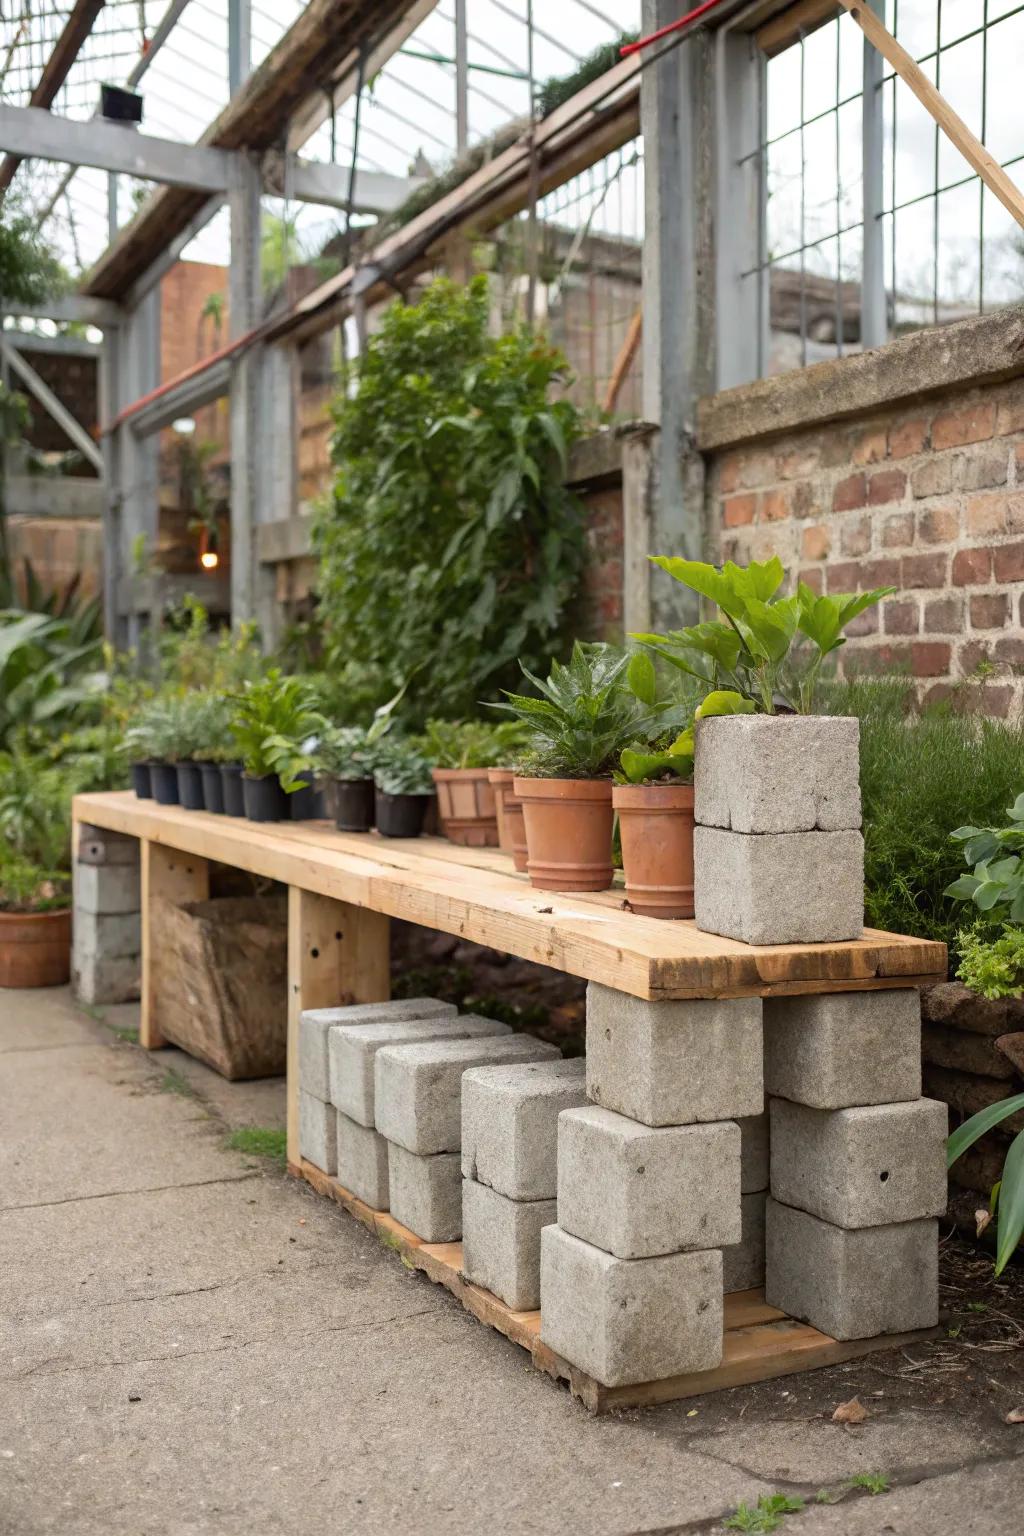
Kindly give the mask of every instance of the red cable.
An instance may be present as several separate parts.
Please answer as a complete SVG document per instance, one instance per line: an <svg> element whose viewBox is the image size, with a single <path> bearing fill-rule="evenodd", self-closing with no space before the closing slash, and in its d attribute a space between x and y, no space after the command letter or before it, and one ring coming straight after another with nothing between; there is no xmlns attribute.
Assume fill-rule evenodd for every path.
<svg viewBox="0 0 1024 1536"><path fill-rule="evenodd" d="M720 0L703 0L703 2L676 21L665 26L653 34L621 47L620 55L625 57L636 53L667 36L678 31L720 3Z"/></svg>

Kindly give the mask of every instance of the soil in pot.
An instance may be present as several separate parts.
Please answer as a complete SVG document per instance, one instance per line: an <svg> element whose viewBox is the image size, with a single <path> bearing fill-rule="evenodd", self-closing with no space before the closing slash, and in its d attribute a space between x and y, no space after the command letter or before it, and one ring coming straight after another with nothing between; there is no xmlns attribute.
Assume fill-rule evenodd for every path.
<svg viewBox="0 0 1024 1536"><path fill-rule="evenodd" d="M374 825L375 803L375 791L372 777L358 779L334 779L333 784L334 812L336 825L339 830L353 832L369 832Z"/></svg>
<svg viewBox="0 0 1024 1536"><path fill-rule="evenodd" d="M130 766L132 787L137 798L151 799L153 794L151 779L151 764L147 762L133 762Z"/></svg>
<svg viewBox="0 0 1024 1536"><path fill-rule="evenodd" d="M242 780L245 814L248 819L255 822L275 822L289 818L287 798L276 775L255 777L243 773Z"/></svg>
<svg viewBox="0 0 1024 1536"><path fill-rule="evenodd" d="M152 762L150 770L151 776L152 796L159 805L179 805L179 796L177 764L162 762Z"/></svg>
<svg viewBox="0 0 1024 1536"><path fill-rule="evenodd" d="M223 812L230 816L241 817L245 815L244 795L242 781L243 770L239 763L220 764L223 799Z"/></svg>
<svg viewBox="0 0 1024 1536"><path fill-rule="evenodd" d="M403 838L419 837L423 831L427 810L435 797L428 794L391 794L375 789L375 814L377 829L383 836Z"/></svg>
<svg viewBox="0 0 1024 1536"><path fill-rule="evenodd" d="M524 809L527 845L527 867L532 885L542 889L562 891L605 890L612 884L612 781L514 778L514 790Z"/></svg>
<svg viewBox="0 0 1024 1536"><path fill-rule="evenodd" d="M441 833L454 843L464 846L498 846L497 812L494 789L489 780L489 770L476 768L458 769L434 768L433 777L437 790L437 805Z"/></svg>
<svg viewBox="0 0 1024 1536"><path fill-rule="evenodd" d="M666 783L650 785L615 785L613 792L613 809L618 813L627 899L632 910L637 914L669 919L691 918L694 914L693 888L694 874L694 791L692 785Z"/></svg>
<svg viewBox="0 0 1024 1536"><path fill-rule="evenodd" d="M525 824L522 806L514 791L514 771L510 769L489 769L487 775L494 790L500 848L512 855L515 869L520 872L527 872L527 850Z"/></svg>
<svg viewBox="0 0 1024 1536"><path fill-rule="evenodd" d="M70 978L71 934L71 913L69 909L33 914L0 913L0 988L40 988L66 985Z"/></svg>
<svg viewBox="0 0 1024 1536"><path fill-rule="evenodd" d="M200 768L204 805L206 811L221 815L224 811L223 783L220 763L200 763Z"/></svg>
<svg viewBox="0 0 1024 1536"><path fill-rule="evenodd" d="M205 806L202 778L199 765L191 761L177 763L178 794L179 802L183 808L191 810L204 810Z"/></svg>

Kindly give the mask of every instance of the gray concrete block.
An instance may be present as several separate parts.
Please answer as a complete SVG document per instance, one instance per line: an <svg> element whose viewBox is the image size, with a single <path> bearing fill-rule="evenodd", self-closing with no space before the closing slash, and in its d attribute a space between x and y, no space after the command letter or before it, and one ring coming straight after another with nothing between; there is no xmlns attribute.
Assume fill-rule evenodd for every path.
<svg viewBox="0 0 1024 1536"><path fill-rule="evenodd" d="M844 942L862 937L864 910L864 847L861 832L852 831L746 834L710 827L695 828L695 920L699 929L756 945L792 943Z"/></svg>
<svg viewBox="0 0 1024 1536"><path fill-rule="evenodd" d="M141 917L138 911L120 914L98 915L75 907L73 918L73 948L83 960L90 956L106 959L130 958L139 954L141 949Z"/></svg>
<svg viewBox="0 0 1024 1536"><path fill-rule="evenodd" d="M540 1305L540 1252L541 1230L556 1221L556 1203L554 1199L514 1200L471 1179L463 1178L463 1271L468 1280L490 1291L516 1311L536 1310Z"/></svg>
<svg viewBox="0 0 1024 1536"><path fill-rule="evenodd" d="M139 913L141 908L141 876L138 861L133 864L90 864L76 863L73 869L74 906L75 910L98 915Z"/></svg>
<svg viewBox="0 0 1024 1536"><path fill-rule="evenodd" d="M769 1304L837 1339L857 1339L934 1327L938 1321L938 1223L934 1220L918 1220L848 1231L770 1199L767 1204L765 1298Z"/></svg>
<svg viewBox="0 0 1024 1536"><path fill-rule="evenodd" d="M472 1069L464 1074L462 1084L462 1165L463 1175L518 1201L551 1200L556 1195L558 1117L561 1111L586 1104L585 1062L581 1058Z"/></svg>
<svg viewBox="0 0 1024 1536"><path fill-rule="evenodd" d="M434 999L419 998L309 1010L301 1014L299 1055L300 1079L303 1089L327 1103L330 1097L329 1082L328 1033L334 1025L379 1023L389 1021L453 1016L458 1012L454 1005Z"/></svg>
<svg viewBox="0 0 1024 1536"><path fill-rule="evenodd" d="M721 1363L723 1351L722 1253L714 1250L634 1260L621 1260L567 1233L557 1226L544 1227L541 1240L541 1338L551 1349L607 1386L634 1384L714 1368Z"/></svg>
<svg viewBox="0 0 1024 1536"><path fill-rule="evenodd" d="M455 1242L462 1236L462 1182L460 1156L455 1152L420 1157L395 1143L388 1147L389 1163L389 1208L394 1218L426 1242Z"/></svg>
<svg viewBox="0 0 1024 1536"><path fill-rule="evenodd" d="M141 844L138 838L83 823L79 827L79 842L76 858L77 863L91 865L105 865L138 866L140 862Z"/></svg>
<svg viewBox="0 0 1024 1536"><path fill-rule="evenodd" d="M339 1183L374 1210L385 1211L389 1209L389 1151L387 1141L374 1130L357 1123L341 1112L336 1112L336 1156L337 1176Z"/></svg>
<svg viewBox="0 0 1024 1536"><path fill-rule="evenodd" d="M563 1230L620 1258L637 1259L688 1250L717 1248L740 1241L740 1130L733 1122L653 1129L609 1110L592 1105L563 1112L558 1120L558 1223Z"/></svg>
<svg viewBox="0 0 1024 1536"><path fill-rule="evenodd" d="M761 1114L742 1118L738 1122L741 1133L741 1194L745 1194L766 1190L770 1182L769 1143L769 1115L766 1108Z"/></svg>
<svg viewBox="0 0 1024 1536"><path fill-rule="evenodd" d="M116 1004L133 1001L139 998L141 987L141 960L139 955L117 958L98 956L94 953L85 955L72 952L72 985L75 996L83 1003L93 1006Z"/></svg>
<svg viewBox="0 0 1024 1536"><path fill-rule="evenodd" d="M363 1126L373 1127L375 1123L374 1064L377 1051L387 1045L417 1043L434 1039L475 1038L511 1034L511 1028L503 1023L473 1015L447 1016L434 1018L394 1020L380 1023L335 1025L328 1030L329 1097L338 1109Z"/></svg>
<svg viewBox="0 0 1024 1536"><path fill-rule="evenodd" d="M765 1274L765 1214L768 1191L762 1191L744 1194L741 1201L741 1237L740 1242L723 1248L723 1287L726 1294L763 1286Z"/></svg>
<svg viewBox="0 0 1024 1536"><path fill-rule="evenodd" d="M521 1033L487 1038L433 1041L417 1044L382 1047L375 1056L375 1108L377 1129L390 1140L421 1156L461 1149L461 1086L463 1073L469 1068L487 1065L561 1058L557 1048Z"/></svg>
<svg viewBox="0 0 1024 1536"><path fill-rule="evenodd" d="M921 1035L920 998L916 988L765 999L764 1007L765 1093L823 1109L909 1101L921 1094Z"/></svg>
<svg viewBox="0 0 1024 1536"><path fill-rule="evenodd" d="M336 1113L333 1107L311 1094L300 1089L299 1120L300 1156L331 1176L336 1173Z"/></svg>
<svg viewBox="0 0 1024 1536"><path fill-rule="evenodd" d="M853 1229L939 1216L945 1212L947 1200L945 1145L948 1128L947 1106L933 1099L831 1111L817 1110L782 1099L771 1100L771 1193L777 1201L806 1211L836 1225Z"/></svg>
<svg viewBox="0 0 1024 1536"><path fill-rule="evenodd" d="M859 830L862 822L859 777L859 720L852 717L745 715L700 720L697 725L694 776L695 819L699 825L720 827L743 833L778 833L816 830Z"/></svg>
<svg viewBox="0 0 1024 1536"><path fill-rule="evenodd" d="M764 1111L762 1011L760 998L724 1000L645 1001L592 982L587 993L587 1092L589 1100L651 1126L723 1121L758 1114Z"/></svg>

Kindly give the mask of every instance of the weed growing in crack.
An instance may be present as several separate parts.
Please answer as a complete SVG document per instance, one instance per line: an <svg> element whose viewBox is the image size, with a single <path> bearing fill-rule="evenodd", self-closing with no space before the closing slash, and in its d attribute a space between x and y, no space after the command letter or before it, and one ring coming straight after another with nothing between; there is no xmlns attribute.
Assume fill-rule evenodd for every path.
<svg viewBox="0 0 1024 1536"><path fill-rule="evenodd" d="M286 1164L287 1142L287 1131L272 1128L252 1126L238 1128L230 1133L226 1142L227 1149L247 1155L266 1159L273 1162L283 1170Z"/></svg>
<svg viewBox="0 0 1024 1536"><path fill-rule="evenodd" d="M800 1511L805 1507L803 1498L777 1493L762 1495L754 1508L742 1502L733 1516L722 1523L726 1529L749 1533L770 1533L780 1528L786 1515Z"/></svg>
<svg viewBox="0 0 1024 1536"><path fill-rule="evenodd" d="M862 1489L874 1496L888 1491L890 1487L890 1480L885 1474L877 1473L859 1473L850 1478L847 1485L851 1488Z"/></svg>

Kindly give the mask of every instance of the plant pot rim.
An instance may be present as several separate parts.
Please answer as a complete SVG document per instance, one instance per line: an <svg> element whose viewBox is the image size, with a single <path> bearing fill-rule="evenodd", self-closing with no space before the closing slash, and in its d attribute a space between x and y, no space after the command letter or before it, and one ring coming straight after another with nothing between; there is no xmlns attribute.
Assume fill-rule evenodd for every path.
<svg viewBox="0 0 1024 1536"><path fill-rule="evenodd" d="M603 801L611 798L613 783L611 778L599 779L524 777L516 774L513 782L516 795L521 797L524 793L535 798L564 798L568 795L587 800Z"/></svg>
<svg viewBox="0 0 1024 1536"><path fill-rule="evenodd" d="M617 809L633 810L656 809L667 809L692 810L694 803L694 787L692 783L657 783L641 785L615 785L613 789L613 806Z"/></svg>
<svg viewBox="0 0 1024 1536"><path fill-rule="evenodd" d="M488 778L492 782L510 782L516 777L516 773L515 769L503 767L491 767L487 769Z"/></svg>
<svg viewBox="0 0 1024 1536"><path fill-rule="evenodd" d="M329 774L324 776L336 784L359 784L374 783L374 779L372 774L366 774L357 776L334 774Z"/></svg>
<svg viewBox="0 0 1024 1536"><path fill-rule="evenodd" d="M64 907L49 909L42 912L23 912L6 909L0 909L0 925L10 922L23 923L43 923L49 920L68 918L72 912L72 905Z"/></svg>
<svg viewBox="0 0 1024 1536"><path fill-rule="evenodd" d="M408 791L394 792L383 789L375 785L376 793L391 799L435 799L435 794L434 790L426 791Z"/></svg>
<svg viewBox="0 0 1024 1536"><path fill-rule="evenodd" d="M280 783L278 775L273 773L258 775L251 774L243 769L242 775L244 779L248 780L255 783L264 783L272 781Z"/></svg>
<svg viewBox="0 0 1024 1536"><path fill-rule="evenodd" d="M458 780L465 780L488 775L490 770L484 767L466 768L448 768L434 767L431 772L435 780L447 781Z"/></svg>

